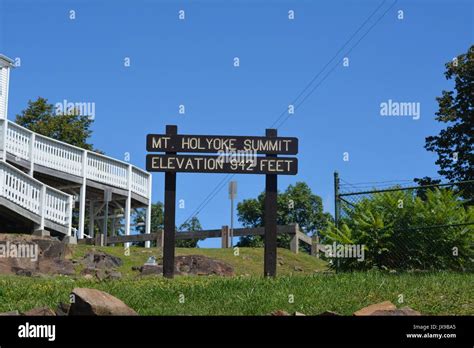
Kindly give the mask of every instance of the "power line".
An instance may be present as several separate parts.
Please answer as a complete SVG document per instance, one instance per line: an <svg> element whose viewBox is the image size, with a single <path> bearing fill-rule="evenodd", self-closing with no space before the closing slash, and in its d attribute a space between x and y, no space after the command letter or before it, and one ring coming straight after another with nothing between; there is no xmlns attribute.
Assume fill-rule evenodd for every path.
<svg viewBox="0 0 474 348"><path fill-rule="evenodd" d="M344 44L330 60L326 64L312 79L304 88L296 98L293 103L296 103L297 101L321 74L331 63L347 45L371 19L386 2L388 0L384 0L366 19ZM227 181L227 176L218 184L191 215L185 221L185 223L200 213L233 177L236 174L232 174L230 178ZM346 55L350 53L372 29L385 15L395 4L399 0L395 0L392 4L382 15L355 44L351 48L346 54ZM338 65L337 63L323 78L303 99L295 108L296 109L301 106L301 105L326 79L329 75ZM278 122L287 112L286 108L273 123L270 128L273 128ZM277 129L281 127L286 122L290 115L289 114L280 124ZM226 182L222 185L225 180Z"/></svg>
<svg viewBox="0 0 474 348"><path fill-rule="evenodd" d="M399 0L395 0L392 4L369 28L359 39L346 53L345 56L349 55L367 35L394 6ZM295 110L299 108L316 90L326 79L335 69L339 64L337 61L333 67L316 86L314 86L311 90L299 103L295 108ZM288 114L278 126L277 129L281 127L288 119L292 114Z"/></svg>
<svg viewBox="0 0 474 348"><path fill-rule="evenodd" d="M303 89L293 101L291 104L295 104L298 100L306 91L317 79L322 73L332 62L347 45L359 32L370 20L381 7L385 4L387 0L382 1L375 9L366 19L359 27L339 49L336 53L324 66L310 81ZM275 124L277 124L281 117L288 113L286 108L273 123L269 128L273 128Z"/></svg>
<svg viewBox="0 0 474 348"><path fill-rule="evenodd" d="M387 186L393 186L398 184L402 185L406 185L414 182L414 179L402 179L398 180L380 181L368 182L354 183L350 183L345 180L341 178L340 180L344 182L345 182L345 184L341 184L340 187L345 187L350 186L357 189L366 188ZM437 177L430 178L434 180L439 179L443 179L442 175Z"/></svg>
<svg viewBox="0 0 474 348"><path fill-rule="evenodd" d="M207 205L222 189L233 177L236 174L227 174L206 197L198 206L193 212L183 223L184 224L200 213L200 211L204 209Z"/></svg>

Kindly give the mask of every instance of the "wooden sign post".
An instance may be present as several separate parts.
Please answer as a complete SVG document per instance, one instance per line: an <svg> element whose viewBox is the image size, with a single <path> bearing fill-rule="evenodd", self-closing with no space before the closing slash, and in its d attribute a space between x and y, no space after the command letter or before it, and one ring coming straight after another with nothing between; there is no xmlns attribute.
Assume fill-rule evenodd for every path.
<svg viewBox="0 0 474 348"><path fill-rule="evenodd" d="M264 249L264 277L272 277L276 276L277 255L276 256L277 250L277 174L266 174L265 185L264 217L265 230ZM266 129L266 137L277 137L277 129ZM277 154L267 154L266 158L276 158Z"/></svg>
<svg viewBox="0 0 474 348"><path fill-rule="evenodd" d="M165 174L165 188L164 211L164 228L163 251L163 276L169 278L173 278L174 274L175 244L175 227L176 191L176 172L168 171ZM177 126L168 125L166 128L166 136L172 136L177 134ZM175 155L175 152L166 152L166 154Z"/></svg>
<svg viewBox="0 0 474 348"><path fill-rule="evenodd" d="M267 129L265 137L199 135L177 135L177 126L167 125L165 134L148 134L147 139L147 150L151 152L165 152L165 155L148 154L146 158L146 167L148 172L165 172L164 232L163 249L163 276L171 279L174 275L176 187L176 172L264 174L266 179L265 190L265 230L264 277L276 277L277 241L277 175L296 175L298 163L295 157L280 157L276 155L296 155L298 151L298 138L277 137L277 129ZM219 155L180 155L176 152L215 153ZM266 156L256 156L262 153Z"/></svg>

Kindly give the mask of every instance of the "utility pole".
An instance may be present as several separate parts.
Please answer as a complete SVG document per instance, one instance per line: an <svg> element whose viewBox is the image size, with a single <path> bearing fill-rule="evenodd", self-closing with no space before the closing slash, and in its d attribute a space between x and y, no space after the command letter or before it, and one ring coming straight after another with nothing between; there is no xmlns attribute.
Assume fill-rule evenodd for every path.
<svg viewBox="0 0 474 348"><path fill-rule="evenodd" d="M231 215L230 232L230 236L229 240L231 249L233 246L233 236L234 216L234 200L237 194L237 182L235 181L230 181L229 184L229 198L231 202Z"/></svg>

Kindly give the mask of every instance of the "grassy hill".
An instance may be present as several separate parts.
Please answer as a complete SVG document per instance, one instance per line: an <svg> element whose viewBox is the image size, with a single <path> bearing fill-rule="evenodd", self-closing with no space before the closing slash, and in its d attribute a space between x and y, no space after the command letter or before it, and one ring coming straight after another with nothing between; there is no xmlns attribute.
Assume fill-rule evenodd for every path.
<svg viewBox="0 0 474 348"><path fill-rule="evenodd" d="M191 248L176 248L176 255L202 255L223 261L233 266L237 276L259 276L263 274L263 264L264 262L263 249L259 248L239 248L239 255L234 255L233 249L213 249ZM162 259L161 249L156 248L130 247L130 256L125 256L123 247L98 247L78 245L73 248L73 259L81 259L88 251L92 250L103 251L114 256L120 257L124 263L118 270L125 276L133 276L138 274L131 270L132 266L142 266L150 256L155 256L158 260ZM286 249L278 249L277 255L278 255L277 272L279 275L306 274L313 274L327 269L326 262L304 253L295 254Z"/></svg>
<svg viewBox="0 0 474 348"><path fill-rule="evenodd" d="M400 307L409 306L423 314L442 315L474 315L474 274L441 272L431 273L408 273L392 274L381 272L360 272L335 274L331 272L320 272L326 269L324 262L305 254L293 254L287 250L279 250L280 262L276 279L263 279L263 249L240 249L240 256L234 256L232 250L218 249L177 249L177 255L200 254L226 261L235 267L236 277L200 276L180 276L170 279L159 277L138 277L131 267L143 264L150 255L161 257L156 249L131 248L130 256L124 256L122 247L95 248L120 257L125 261L119 270L124 274L121 280L101 281L85 279L81 276L71 277L62 276L40 277L0 276L0 312L15 310L24 311L41 306L55 308L59 302L68 302L70 291L75 287L97 288L118 297L142 315L264 315L279 309L291 312L300 311L310 316L329 310L348 315L367 305L388 300ZM76 246L72 255L77 260L94 247L88 246ZM404 302L399 302L401 294ZM302 270L296 272L295 267Z"/></svg>

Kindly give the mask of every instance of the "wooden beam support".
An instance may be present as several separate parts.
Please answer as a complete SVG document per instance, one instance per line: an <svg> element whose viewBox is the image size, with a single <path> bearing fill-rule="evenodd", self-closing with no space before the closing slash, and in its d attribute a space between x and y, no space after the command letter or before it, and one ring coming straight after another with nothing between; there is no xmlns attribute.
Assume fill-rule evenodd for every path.
<svg viewBox="0 0 474 348"><path fill-rule="evenodd" d="M221 230L221 248L229 248L229 240L230 234L229 227L227 226L223 226Z"/></svg>
<svg viewBox="0 0 474 348"><path fill-rule="evenodd" d="M125 236L110 236L108 239L108 244L114 243L137 242L161 240L163 231L161 230L148 234L140 234ZM222 229L215 229L213 230L206 230L187 232L179 232L175 231L175 239L178 240L194 239L217 238L222 238ZM265 234L265 230L262 226L258 228L240 228L234 229L234 236L263 235ZM296 225L284 225L282 226L277 226L277 234L288 234L292 235L296 233ZM311 238L305 235L303 235L307 238Z"/></svg>

